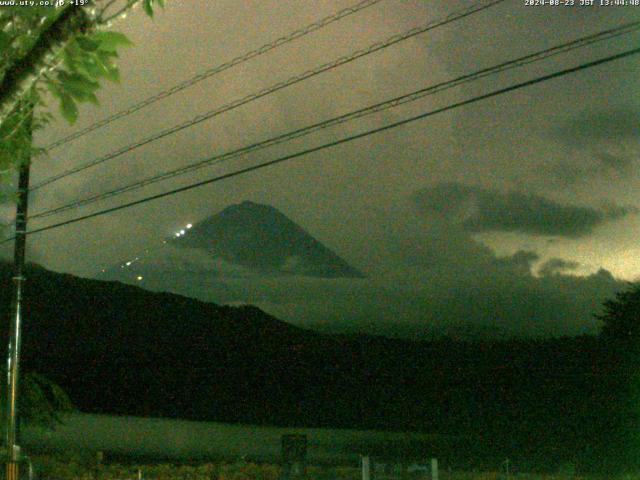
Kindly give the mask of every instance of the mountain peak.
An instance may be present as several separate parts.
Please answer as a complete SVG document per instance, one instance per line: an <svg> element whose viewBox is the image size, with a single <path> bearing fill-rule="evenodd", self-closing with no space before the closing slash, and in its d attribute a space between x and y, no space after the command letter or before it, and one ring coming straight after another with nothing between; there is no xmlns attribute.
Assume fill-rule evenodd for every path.
<svg viewBox="0 0 640 480"><path fill-rule="evenodd" d="M240 203L229 205L217 214L209 217L196 225L205 224L213 218L220 216L237 216L238 220L247 220L250 218L263 218L263 220L273 222L292 222L281 212L276 208L270 205L258 203L247 200Z"/></svg>
<svg viewBox="0 0 640 480"><path fill-rule="evenodd" d="M276 211L278 210L271 206L270 205L257 203L249 200L245 200L240 203L231 205L223 209L221 213L226 211L242 209L246 210L265 211Z"/></svg>
<svg viewBox="0 0 640 480"><path fill-rule="evenodd" d="M193 225L188 235L171 240L175 245L206 250L211 256L266 274L294 274L323 277L362 277L361 273L273 206L261 204L246 200L241 203L228 206L220 212Z"/></svg>
<svg viewBox="0 0 640 480"><path fill-rule="evenodd" d="M275 209L274 207L264 204L260 204L249 200L245 200L240 203L241 204L233 205L231 206L250 207L257 208L255 207L262 208Z"/></svg>

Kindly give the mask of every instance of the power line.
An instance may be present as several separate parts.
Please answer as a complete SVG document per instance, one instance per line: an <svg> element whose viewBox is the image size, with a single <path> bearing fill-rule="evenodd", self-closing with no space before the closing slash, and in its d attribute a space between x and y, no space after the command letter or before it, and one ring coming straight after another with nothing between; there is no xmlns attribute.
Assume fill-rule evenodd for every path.
<svg viewBox="0 0 640 480"><path fill-rule="evenodd" d="M358 3L296 30L267 44L234 58L229 61L211 68L154 95L148 97L126 109L120 111L93 124L56 141L45 147L48 152L62 145L77 139L93 131L103 127L119 119L132 114L154 103L171 96L221 72L269 52L277 48L325 27L337 21L382 1L383 0L363 0Z"/></svg>
<svg viewBox="0 0 640 480"><path fill-rule="evenodd" d="M59 174L48 178L30 188L32 192L44 186L95 166L134 150L150 143L168 136L251 102L320 74L351 62L365 56L389 47L405 40L447 24L454 22L503 2L506 0L492 0L485 4L477 3L472 6L453 13L441 20L432 21L420 27L413 28L401 34L395 35L381 42L376 43L368 47L315 68L237 100L211 111L197 116L187 121L128 145L87 163L77 166Z"/></svg>
<svg viewBox="0 0 640 480"><path fill-rule="evenodd" d="M291 154L269 161L258 164L185 186L106 209L29 231L27 235L38 233L86 220L176 194L264 168L352 141L395 128L447 111L516 90L600 65L624 58L639 54L640 48L630 50L549 74L534 79L519 83L430 111L390 124L347 137L328 143ZM9 238L0 243L3 243L13 239Z"/></svg>
<svg viewBox="0 0 640 480"><path fill-rule="evenodd" d="M423 98L451 88L515 68L520 67L599 42L617 37L640 29L640 21L636 21L590 35L556 46L530 54L444 82L440 83L354 111L302 128L291 131L235 150L221 154L123 186L34 214L29 218L34 219L49 216L123 194L165 180L237 158L262 149L279 144L340 124Z"/></svg>

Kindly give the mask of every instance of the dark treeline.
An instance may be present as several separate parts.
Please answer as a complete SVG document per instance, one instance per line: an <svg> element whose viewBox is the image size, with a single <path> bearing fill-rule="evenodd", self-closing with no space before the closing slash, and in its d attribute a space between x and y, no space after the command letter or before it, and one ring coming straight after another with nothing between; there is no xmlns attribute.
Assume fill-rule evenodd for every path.
<svg viewBox="0 0 640 480"><path fill-rule="evenodd" d="M419 342L368 336L329 336L300 329L280 321L253 307L222 307L171 294L153 293L118 283L83 279L31 266L25 302L23 368L36 371L62 386L82 412L121 414L290 426L346 427L420 431L460 436L453 444L434 445L435 453L464 465L493 466L507 458L524 470L554 468L570 463L584 470L636 469L640 444L640 395L635 394L638 368L631 344L618 341L612 336L527 340L464 342L447 339ZM8 316L11 287L9 268L0 269L2 315ZM1 323L5 339L8 322Z"/></svg>

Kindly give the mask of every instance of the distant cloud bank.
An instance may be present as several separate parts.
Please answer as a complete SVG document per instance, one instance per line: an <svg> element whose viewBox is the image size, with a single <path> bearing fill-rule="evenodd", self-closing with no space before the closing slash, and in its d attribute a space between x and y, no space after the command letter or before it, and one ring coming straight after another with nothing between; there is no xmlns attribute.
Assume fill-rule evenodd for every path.
<svg viewBox="0 0 640 480"><path fill-rule="evenodd" d="M476 233L490 231L518 232L535 235L563 236L572 238L585 236L591 233L594 227L639 211L635 207L611 206L599 209L586 206L564 205L538 195L515 192L503 192L457 183L442 183L431 187L425 188L415 193L415 201L418 207L423 213L436 215L448 221L462 226L466 231Z"/></svg>

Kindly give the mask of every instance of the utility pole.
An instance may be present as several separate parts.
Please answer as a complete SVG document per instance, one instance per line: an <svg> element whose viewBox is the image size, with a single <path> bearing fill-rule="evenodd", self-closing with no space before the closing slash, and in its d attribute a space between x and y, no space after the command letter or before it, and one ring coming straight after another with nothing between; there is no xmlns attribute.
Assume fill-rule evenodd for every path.
<svg viewBox="0 0 640 480"><path fill-rule="evenodd" d="M21 327L23 312L23 291L25 279L24 273L26 246L26 238L30 166L30 158L25 158L20 161L17 197L14 248L14 261L13 270L14 292L12 306L10 332L7 361L7 389L6 412L6 436L5 440L7 451L6 480L18 480L19 476L18 463L20 458L17 434L17 409L21 331ZM23 128L27 129L27 134L31 138L33 112L31 104L25 107L32 110L27 113L28 117Z"/></svg>

